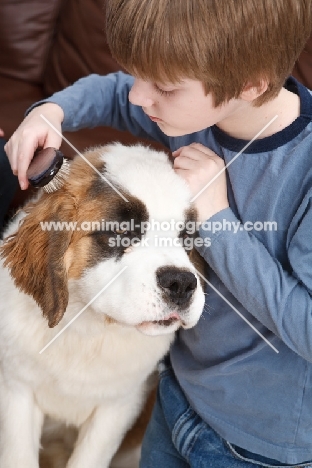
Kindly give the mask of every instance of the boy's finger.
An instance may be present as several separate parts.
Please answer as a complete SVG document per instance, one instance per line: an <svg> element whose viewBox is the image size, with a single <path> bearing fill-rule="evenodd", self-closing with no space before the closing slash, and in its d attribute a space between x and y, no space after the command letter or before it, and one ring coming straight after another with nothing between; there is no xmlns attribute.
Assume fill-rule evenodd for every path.
<svg viewBox="0 0 312 468"><path fill-rule="evenodd" d="M22 190L26 190L27 189L29 184L26 174L29 165L28 162L25 160L24 160L20 163L19 164L18 169L18 173L17 173L20 186Z"/></svg>
<svg viewBox="0 0 312 468"><path fill-rule="evenodd" d="M175 158L179 156L181 153L181 151L186 147L180 147L180 148L176 150L173 152L172 151L172 156Z"/></svg>
<svg viewBox="0 0 312 468"><path fill-rule="evenodd" d="M183 169L175 168L175 173L180 176L180 177L185 178L186 171L184 170L186 169Z"/></svg>
<svg viewBox="0 0 312 468"><path fill-rule="evenodd" d="M44 143L43 148L46 148L51 147L57 149L59 149L61 145L62 141L62 139L58 134L53 131L53 132L49 133Z"/></svg>
<svg viewBox="0 0 312 468"><path fill-rule="evenodd" d="M17 160L17 169L18 173L17 174L21 189L24 190L28 188L29 184L26 174L30 163L34 155L35 150L36 150L38 145L33 143L27 144L27 140L23 140L23 142L18 149L16 160Z"/></svg>
<svg viewBox="0 0 312 468"><path fill-rule="evenodd" d="M195 143L191 143L190 147L191 147L205 154L211 155L212 154L216 154L213 151L202 144L197 142L193 142Z"/></svg>
<svg viewBox="0 0 312 468"><path fill-rule="evenodd" d="M186 156L181 155L174 160L173 165L173 166L175 170L177 169L188 170L193 169L196 165L196 164L195 160Z"/></svg>
<svg viewBox="0 0 312 468"><path fill-rule="evenodd" d="M200 161L203 156L203 151L202 153L199 149L191 147L192 146L187 146L182 148L178 155L175 156L175 161L177 157L182 158L180 157L188 158L188 159L196 161Z"/></svg>
<svg viewBox="0 0 312 468"><path fill-rule="evenodd" d="M176 150L177 151L172 152L172 154L174 158L178 157L182 155L185 156L187 156L199 150L195 149L197 148L193 148L193 144L185 146L183 146Z"/></svg>
<svg viewBox="0 0 312 468"><path fill-rule="evenodd" d="M191 154L195 155L198 154L203 153L207 155L214 155L215 153L208 148L203 145L199 143L191 143L191 144L187 146L183 146L176 150L177 151L172 152L173 157L177 157L182 154L180 153L187 154Z"/></svg>

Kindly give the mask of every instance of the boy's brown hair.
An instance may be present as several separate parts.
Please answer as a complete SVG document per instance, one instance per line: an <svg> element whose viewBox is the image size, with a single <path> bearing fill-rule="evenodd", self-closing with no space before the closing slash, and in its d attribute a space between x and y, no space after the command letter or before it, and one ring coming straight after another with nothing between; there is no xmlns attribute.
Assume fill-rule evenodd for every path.
<svg viewBox="0 0 312 468"><path fill-rule="evenodd" d="M113 56L128 72L142 78L160 83L174 83L186 78L202 81L206 94L211 93L216 107L232 98L238 98L246 85L258 86L263 79L268 83L268 89L255 101L255 105L260 105L276 96L291 72L295 62L311 31L312 19L312 0L107 0L107 37Z"/></svg>

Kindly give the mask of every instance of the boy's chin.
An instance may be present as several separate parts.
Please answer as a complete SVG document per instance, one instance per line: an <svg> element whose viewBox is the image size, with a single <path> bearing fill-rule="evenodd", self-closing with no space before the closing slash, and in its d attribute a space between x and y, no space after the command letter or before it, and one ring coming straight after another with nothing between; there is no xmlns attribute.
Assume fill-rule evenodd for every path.
<svg viewBox="0 0 312 468"><path fill-rule="evenodd" d="M170 137L175 137L187 135L202 130L202 128L198 129L179 129L162 122L157 122L157 124L161 130L164 134Z"/></svg>
<svg viewBox="0 0 312 468"><path fill-rule="evenodd" d="M161 130L164 134L170 137L174 137L181 136L188 134L193 133L193 132L176 128L166 124L162 122L157 122L157 124Z"/></svg>

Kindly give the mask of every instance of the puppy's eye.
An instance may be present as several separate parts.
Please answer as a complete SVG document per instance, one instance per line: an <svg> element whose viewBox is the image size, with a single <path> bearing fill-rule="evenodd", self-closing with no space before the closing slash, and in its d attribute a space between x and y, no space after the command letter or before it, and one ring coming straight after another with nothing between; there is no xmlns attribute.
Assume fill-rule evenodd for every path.
<svg viewBox="0 0 312 468"><path fill-rule="evenodd" d="M180 232L179 237L183 240L188 238L193 237L193 236L189 234L185 229L184 231Z"/></svg>
<svg viewBox="0 0 312 468"><path fill-rule="evenodd" d="M114 233L120 235L125 235L129 233L129 231L125 229L125 230L120 229L116 229L115 228Z"/></svg>

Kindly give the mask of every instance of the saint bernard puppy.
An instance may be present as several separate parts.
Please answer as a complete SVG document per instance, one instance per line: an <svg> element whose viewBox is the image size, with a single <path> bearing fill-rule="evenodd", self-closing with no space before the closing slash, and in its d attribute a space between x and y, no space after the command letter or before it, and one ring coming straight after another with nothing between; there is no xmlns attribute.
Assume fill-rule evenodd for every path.
<svg viewBox="0 0 312 468"><path fill-rule="evenodd" d="M126 433L140 413L146 399L148 383L159 361L168 351L177 329L194 327L199 319L204 305L204 294L197 271L201 269L201 260L195 249L185 249L185 240L192 240L195 235L187 230L187 224L196 223L196 213L190 202L191 196L185 182L173 170L166 154L141 146L125 147L119 143L87 150L84 159L78 156L72 161L69 175L62 187L52 193L42 192L19 213L8 228L1 249L0 279L1 289L0 318L0 468L38 468L41 436L44 416L48 416L78 429L78 436L66 468L107 468Z"/></svg>

